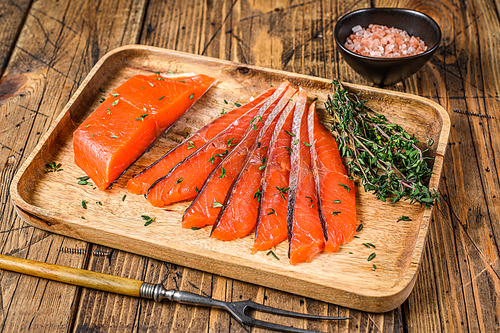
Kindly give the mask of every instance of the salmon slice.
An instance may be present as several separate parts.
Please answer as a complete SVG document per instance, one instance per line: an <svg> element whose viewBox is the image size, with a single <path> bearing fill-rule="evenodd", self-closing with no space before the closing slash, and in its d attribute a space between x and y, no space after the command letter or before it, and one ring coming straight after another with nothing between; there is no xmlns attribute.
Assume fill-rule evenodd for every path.
<svg viewBox="0 0 500 333"><path fill-rule="evenodd" d="M255 236L255 240L252 252L267 250L287 239L287 209L289 185L291 142L293 112L289 112L286 116L284 113L277 126L270 143L267 164L262 177L258 214Z"/></svg>
<svg viewBox="0 0 500 333"><path fill-rule="evenodd" d="M90 177L100 190L105 190L112 183L157 140L159 136L193 105L217 80L205 75L197 75L185 77L181 80L154 75L150 76L138 75L128 80L115 90L78 128L74 133L73 140L75 163ZM140 95L134 95L139 91Z"/></svg>
<svg viewBox="0 0 500 333"><path fill-rule="evenodd" d="M234 110L216 118L210 123L206 125L190 136L159 159L127 182L127 189L129 193L136 194L145 194L154 182L165 175L176 165L194 152L198 148L204 145L204 144L226 128L233 122L250 110L255 107L260 107L274 92L277 88L270 88L250 102Z"/></svg>
<svg viewBox="0 0 500 333"><path fill-rule="evenodd" d="M319 193L318 204L320 211L320 215L325 222L326 229L328 236L325 246L325 251L330 252L338 251L340 245L345 244L352 240L355 232L356 226L355 189L354 183L348 176L345 168L342 162L335 139L332 135L320 122L315 110L314 104L309 108L308 117L309 140L312 144L311 148L312 164L317 192Z"/></svg>
<svg viewBox="0 0 500 333"><path fill-rule="evenodd" d="M191 155L178 164L165 176L156 181L149 190L146 195L149 202L156 207L163 207L172 203L192 199L196 196L208 176L218 165L249 131L253 131L253 127L248 125L253 121L254 126L260 126L260 119L265 120L275 107L283 94L289 86L289 82L284 82L262 106L255 112L249 112L234 122L225 130L220 133L201 147Z"/></svg>
<svg viewBox="0 0 500 333"><path fill-rule="evenodd" d="M295 103L293 99L290 101L291 97L295 94L296 90L291 87L284 96L274 119L269 118L254 142L246 159L238 164L238 173L235 177L231 186L226 187L224 195L225 199L223 207L221 208L216 220L211 217L210 221L214 220L215 223L211 233L212 237L227 241L246 236L255 228L259 203L257 194L261 183L262 173L266 166L266 159L268 146L277 124L282 117L278 117L279 114L289 113Z"/></svg>
<svg viewBox="0 0 500 333"><path fill-rule="evenodd" d="M292 129L293 134L292 143L291 168L289 186L289 199L287 209L287 222L289 245L289 256L291 264L296 264L304 261L309 262L319 253L324 250L326 235L320 219L319 213L317 196L313 174L311 166L311 155L308 141L307 112L305 112L306 104L306 92L299 88L299 96L303 96L297 103L294 114Z"/></svg>

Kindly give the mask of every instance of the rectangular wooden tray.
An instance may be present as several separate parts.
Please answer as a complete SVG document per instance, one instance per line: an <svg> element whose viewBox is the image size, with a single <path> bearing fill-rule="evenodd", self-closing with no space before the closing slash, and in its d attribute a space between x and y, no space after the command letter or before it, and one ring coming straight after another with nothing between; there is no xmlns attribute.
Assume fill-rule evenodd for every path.
<svg viewBox="0 0 500 333"><path fill-rule="evenodd" d="M27 222L44 230L252 283L344 306L371 312L384 312L396 308L406 299L413 287L421 259L431 215L431 209L400 202L395 204L383 203L357 186L356 191L358 219L363 228L354 240L336 253L321 253L310 263L290 265L287 258L287 242L282 243L274 250L279 260L263 252L250 254L254 235L235 241L225 242L209 237L210 227L194 231L180 227L181 217L189 202L171 205L165 209L154 208L141 196L127 194L125 187L127 180L181 141L187 133L192 133L225 110L234 108L234 102L244 103L272 85L278 86L286 78L293 86L306 88L310 100L318 98L318 113L324 114L323 104L331 90L330 80L263 68L145 46L125 46L110 52L97 63L41 141L14 177L11 187L11 197L18 213ZM220 82L203 97L145 154L107 192L77 184L77 178L85 174L73 162L72 132L99 104L101 98L107 96L100 89L108 92L135 74L158 72L189 72L202 73L218 78ZM369 106L401 125L410 133L415 133L423 148L429 148L428 156L435 157L429 186L437 190L450 127L450 120L445 110L436 103L417 96L374 88L345 84L351 91L361 91L363 99L370 99ZM45 165L52 162L62 163L63 172L45 173ZM142 214L156 217L155 223L145 226ZM413 221L396 221L402 215L409 216ZM363 247L366 242L374 244L376 249ZM81 200L87 200L87 209L82 209ZM377 253L372 261L367 260L371 253ZM435 144L426 147L431 138Z"/></svg>

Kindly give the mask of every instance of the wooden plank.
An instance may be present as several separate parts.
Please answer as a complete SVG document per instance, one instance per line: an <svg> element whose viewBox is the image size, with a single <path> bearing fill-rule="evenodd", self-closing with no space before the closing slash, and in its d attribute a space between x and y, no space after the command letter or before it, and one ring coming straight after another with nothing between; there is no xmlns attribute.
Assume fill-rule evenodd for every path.
<svg viewBox="0 0 500 333"><path fill-rule="evenodd" d="M405 91L428 97L442 104L449 112L453 125L450 135L449 148L445 161L441 191L443 196L433 215L427 247L415 288L404 307L409 331L476 332L498 331L498 296L500 289L497 241L498 237L499 201L499 169L498 162L500 138L498 86L499 82L498 59L495 55L500 49L498 41L495 37L499 30L498 10L493 10L490 2L474 1L465 5L455 1L450 1L415 7L434 18L442 28L443 35L442 44L436 55L417 74L405 81ZM377 1L377 6L386 6L388 2Z"/></svg>
<svg viewBox="0 0 500 333"><path fill-rule="evenodd" d="M31 0L23 0L21 1L5 1L0 4L0 18L3 18L0 22L0 75L6 67L20 31L25 21L31 5ZM8 95L12 90L11 84L6 84L3 79L0 85L0 101L5 98L4 96Z"/></svg>
<svg viewBox="0 0 500 333"><path fill-rule="evenodd" d="M49 1L36 1L30 10L1 81L12 85L9 94L3 96L0 112L0 145L1 176L2 190L0 195L2 204L0 244L2 253L42 261L77 267L85 266L85 256L81 254L60 252L66 248L88 249L86 243L52 234L30 227L17 217L10 202L8 188L14 173L43 135L93 65L107 50L125 43L136 43L139 30L138 23L143 15L142 1L108 3L114 6L112 10L105 3L98 6L97 2L60 1L56 3ZM78 291L75 287L8 272L1 272L2 304L0 316L0 327L5 331L68 332L78 301Z"/></svg>

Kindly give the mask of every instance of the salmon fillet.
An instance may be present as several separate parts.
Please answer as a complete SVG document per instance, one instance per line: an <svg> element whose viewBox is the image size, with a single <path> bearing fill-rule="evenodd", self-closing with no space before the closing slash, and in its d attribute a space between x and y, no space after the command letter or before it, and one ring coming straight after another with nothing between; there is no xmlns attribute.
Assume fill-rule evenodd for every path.
<svg viewBox="0 0 500 333"><path fill-rule="evenodd" d="M299 88L299 99L296 105L292 127L292 144L291 167L289 186L289 199L287 209L287 222L289 245L289 256L291 264L296 264L302 262L309 262L319 253L324 249L326 236L319 216L318 201L313 173L311 166L311 155L309 147L308 130L306 106L306 92Z"/></svg>
<svg viewBox="0 0 500 333"><path fill-rule="evenodd" d="M293 116L293 108L287 115L283 114L277 126L270 143L266 167L263 173L260 194L260 200L255 236L255 240L252 252L267 250L287 239L287 210L289 186L292 124Z"/></svg>
<svg viewBox="0 0 500 333"><path fill-rule="evenodd" d="M113 92L78 128L74 133L73 142L75 163L90 177L100 190L105 190L112 183L157 140L159 136L192 106L217 80L205 75L196 75L171 78L158 75L137 75L131 78L117 88Z"/></svg>
<svg viewBox="0 0 500 333"><path fill-rule="evenodd" d="M312 164L314 172L316 189L319 194L318 205L320 209L320 215L325 223L328 239L325 245L325 251L330 252L338 251L340 245L348 243L353 238L356 228L355 188L354 183L348 176L345 168L342 162L336 141L332 135L321 123L315 111L314 103L309 109L308 118L309 139L312 144L311 148Z"/></svg>

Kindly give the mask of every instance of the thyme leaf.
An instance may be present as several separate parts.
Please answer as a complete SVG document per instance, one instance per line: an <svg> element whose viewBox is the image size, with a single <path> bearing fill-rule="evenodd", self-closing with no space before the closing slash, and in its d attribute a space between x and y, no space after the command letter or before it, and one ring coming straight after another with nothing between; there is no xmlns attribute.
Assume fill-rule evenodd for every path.
<svg viewBox="0 0 500 333"><path fill-rule="evenodd" d="M150 224L155 221L156 218L155 217L151 217L147 215L141 215L141 218L145 221L144 226L148 226Z"/></svg>
<svg viewBox="0 0 500 333"><path fill-rule="evenodd" d="M279 259L276 255L272 250L269 250L266 255L272 255L275 259L279 260Z"/></svg>
<svg viewBox="0 0 500 333"><path fill-rule="evenodd" d="M360 99L359 94L354 94L347 91L337 79L331 82L335 89L333 95L328 97L325 107L331 118L331 131L336 138L341 156L347 159L346 165L350 177L356 176L360 178L365 191L373 192L376 197L385 202L389 200L396 202L404 198L412 203L417 202L422 206L432 206L435 200L439 200L439 193L434 189L430 189L425 185L433 172L428 163L429 157L425 157L426 150L419 149L419 142L414 135L410 135L399 125L388 121L385 116L377 113L365 105L366 101ZM433 141L429 140L428 145L433 145Z"/></svg>

